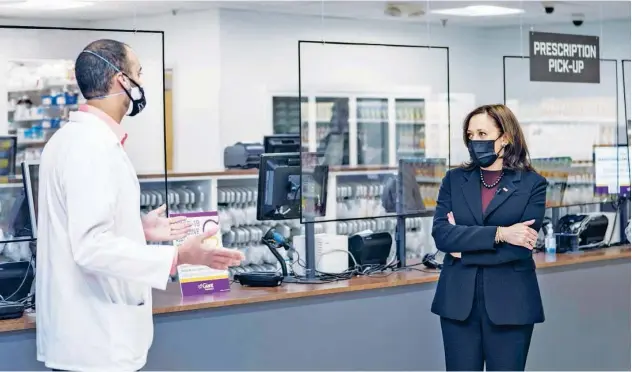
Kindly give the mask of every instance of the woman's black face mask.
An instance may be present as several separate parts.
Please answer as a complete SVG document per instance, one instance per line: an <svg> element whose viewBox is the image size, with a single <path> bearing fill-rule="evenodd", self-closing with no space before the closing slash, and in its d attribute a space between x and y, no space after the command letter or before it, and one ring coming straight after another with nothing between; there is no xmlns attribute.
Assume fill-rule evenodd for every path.
<svg viewBox="0 0 632 372"><path fill-rule="evenodd" d="M495 140L470 140L468 143L468 150L471 158L474 163L480 167L485 168L491 166L499 157L495 150L495 144L500 137Z"/></svg>

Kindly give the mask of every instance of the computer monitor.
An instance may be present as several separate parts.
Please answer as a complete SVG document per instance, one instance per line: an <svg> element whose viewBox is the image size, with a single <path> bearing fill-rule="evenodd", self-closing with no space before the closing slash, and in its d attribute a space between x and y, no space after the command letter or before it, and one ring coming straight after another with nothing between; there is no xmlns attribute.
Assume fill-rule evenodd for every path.
<svg viewBox="0 0 632 372"><path fill-rule="evenodd" d="M34 279L34 270L32 260L27 261L9 262L0 263L0 301L9 301L18 302L28 297L31 290Z"/></svg>
<svg viewBox="0 0 632 372"><path fill-rule="evenodd" d="M630 175L629 148L624 145L619 146L595 146L593 150L594 169L595 179L595 194L600 195L609 195L618 194L624 196L630 196L630 188L631 182Z"/></svg>
<svg viewBox="0 0 632 372"><path fill-rule="evenodd" d="M17 138L14 136L0 136L0 176L14 176L16 172L17 141Z"/></svg>
<svg viewBox="0 0 632 372"><path fill-rule="evenodd" d="M38 205L39 179L39 162L22 162L22 172L25 194L28 205L29 214L31 223L31 230L34 238L37 236L37 227Z"/></svg>
<svg viewBox="0 0 632 372"><path fill-rule="evenodd" d="M297 219L301 218L302 203L310 203L309 210L320 215L324 215L326 206L327 190L328 167L320 165L312 166L308 172L302 171L300 153L293 153L262 154L260 160L257 205L257 219L261 221L270 220L278 220Z"/></svg>
<svg viewBox="0 0 632 372"><path fill-rule="evenodd" d="M0 228L4 234L6 239L0 236L0 241L4 242L26 240L34 237L31 230L32 226L29 210L29 206L26 197L26 193L24 187L17 187L8 189L4 193L0 193Z"/></svg>
<svg viewBox="0 0 632 372"><path fill-rule="evenodd" d="M288 134L284 134L280 135L274 135L264 136L264 153L292 153L301 151L301 139L300 135Z"/></svg>

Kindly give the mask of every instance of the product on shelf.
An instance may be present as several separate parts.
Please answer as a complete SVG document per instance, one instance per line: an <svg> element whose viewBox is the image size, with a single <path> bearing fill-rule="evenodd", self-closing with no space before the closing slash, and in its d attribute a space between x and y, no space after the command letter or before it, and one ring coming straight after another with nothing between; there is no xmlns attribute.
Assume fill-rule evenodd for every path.
<svg viewBox="0 0 632 372"><path fill-rule="evenodd" d="M358 122L365 122L369 121L376 122L388 122L388 99L357 98L357 116Z"/></svg>
<svg viewBox="0 0 632 372"><path fill-rule="evenodd" d="M575 205L598 202L599 198L595 196L594 189L594 168L592 162L582 161L575 162L569 157L553 157L551 158L543 158L533 159L532 163L537 172L547 179L549 184L547 190L547 207L557 207L569 205Z"/></svg>
<svg viewBox="0 0 632 372"><path fill-rule="evenodd" d="M82 100L74 76L74 66L72 61L58 60L10 61L7 78L8 84L8 111L9 133L17 135L18 143L18 148L17 162L28 160L38 160L41 150L50 137L66 122L70 111L76 108L78 103Z"/></svg>
<svg viewBox="0 0 632 372"><path fill-rule="evenodd" d="M401 122L422 123L426 119L425 106L425 100L421 99L396 99L396 121Z"/></svg>
<svg viewBox="0 0 632 372"><path fill-rule="evenodd" d="M11 176L15 174L16 167L17 143L15 136L0 136L0 176Z"/></svg>
<svg viewBox="0 0 632 372"><path fill-rule="evenodd" d="M396 99L396 137L397 159L412 157L424 157L426 154L426 144L425 101L412 99Z"/></svg>
<svg viewBox="0 0 632 372"><path fill-rule="evenodd" d="M301 130L301 125L303 125L304 136L307 136L307 124L308 110L307 99L302 97L300 104L298 98L299 97L284 97L276 96L272 98L273 112L273 128L274 134L298 134ZM305 143L309 142L305 138Z"/></svg>

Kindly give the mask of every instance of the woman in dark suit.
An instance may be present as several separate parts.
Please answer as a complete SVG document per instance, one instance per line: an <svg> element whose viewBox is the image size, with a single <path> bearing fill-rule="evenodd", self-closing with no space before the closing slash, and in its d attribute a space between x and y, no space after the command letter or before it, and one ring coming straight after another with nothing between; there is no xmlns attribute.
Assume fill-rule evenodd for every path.
<svg viewBox="0 0 632 372"><path fill-rule="evenodd" d="M472 160L459 168L450 170L442 181L438 197L432 232L437 248L446 253L431 311L440 316L447 370L524 370L534 325L545 321L532 252L544 216L547 180L535 172L530 162L529 154L522 130L514 114L505 105L487 105L475 109L466 117L463 127L463 139Z"/></svg>

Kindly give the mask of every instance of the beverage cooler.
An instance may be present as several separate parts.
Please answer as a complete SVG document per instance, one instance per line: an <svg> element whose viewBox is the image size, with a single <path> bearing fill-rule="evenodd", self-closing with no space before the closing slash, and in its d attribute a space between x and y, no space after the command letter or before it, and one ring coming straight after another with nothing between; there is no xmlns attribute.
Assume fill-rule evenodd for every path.
<svg viewBox="0 0 632 372"><path fill-rule="evenodd" d="M397 160L404 158L426 157L426 108L424 99L395 99L395 115Z"/></svg>
<svg viewBox="0 0 632 372"><path fill-rule="evenodd" d="M309 142L308 132L309 120L309 107L307 97L301 97L300 102L298 97L284 96L275 96L273 99L273 134L298 134L302 132L302 143L305 151L308 151L307 147Z"/></svg>
<svg viewBox="0 0 632 372"><path fill-rule="evenodd" d="M389 121L388 98L357 98L357 131L359 138L358 158L357 165L380 165L389 163Z"/></svg>
<svg viewBox="0 0 632 372"><path fill-rule="evenodd" d="M275 134L290 134L299 133L302 124L302 139L304 151L317 152L327 155L329 165L372 165L386 165L395 166L401 158L424 158L428 156L427 136L434 138L427 125L427 98L423 93L407 95L372 94L352 95L339 94L334 92L309 95L299 98L288 95L272 96L273 127Z"/></svg>
<svg viewBox="0 0 632 372"><path fill-rule="evenodd" d="M346 97L317 97L315 99L316 129L316 147L320 153L327 153L329 161L331 165L350 165L349 152L349 111L350 99Z"/></svg>

